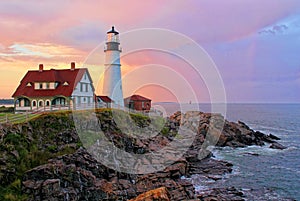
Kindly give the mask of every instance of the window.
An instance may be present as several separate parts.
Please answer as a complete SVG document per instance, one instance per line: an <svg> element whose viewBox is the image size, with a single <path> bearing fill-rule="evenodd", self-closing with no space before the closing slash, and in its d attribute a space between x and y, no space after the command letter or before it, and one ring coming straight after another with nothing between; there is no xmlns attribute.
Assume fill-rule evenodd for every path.
<svg viewBox="0 0 300 201"><path fill-rule="evenodd" d="M80 92L83 92L83 83L80 83Z"/></svg>
<svg viewBox="0 0 300 201"><path fill-rule="evenodd" d="M129 107L130 109L134 109L134 102L130 101L129 103Z"/></svg>
<svg viewBox="0 0 300 201"><path fill-rule="evenodd" d="M42 107L43 105L43 101L39 101L39 107Z"/></svg>
<svg viewBox="0 0 300 201"><path fill-rule="evenodd" d="M86 98L84 96L83 102L86 102Z"/></svg>
<svg viewBox="0 0 300 201"><path fill-rule="evenodd" d="M39 89L43 89L43 83L39 83Z"/></svg>
<svg viewBox="0 0 300 201"><path fill-rule="evenodd" d="M34 101L36 100L32 101L32 106L35 107L36 107L36 101Z"/></svg>
<svg viewBox="0 0 300 201"><path fill-rule="evenodd" d="M80 83L80 92L88 92L88 86L90 86L86 83Z"/></svg>
<svg viewBox="0 0 300 201"><path fill-rule="evenodd" d="M48 99L46 102L46 106L50 106L50 101Z"/></svg>
<svg viewBox="0 0 300 201"><path fill-rule="evenodd" d="M29 107L30 105L30 101L28 99L24 99L24 105L25 107Z"/></svg>
<svg viewBox="0 0 300 201"><path fill-rule="evenodd" d="M142 102L142 108L144 108L144 102Z"/></svg>
<svg viewBox="0 0 300 201"><path fill-rule="evenodd" d="M46 83L46 89L49 89L50 87L50 83Z"/></svg>

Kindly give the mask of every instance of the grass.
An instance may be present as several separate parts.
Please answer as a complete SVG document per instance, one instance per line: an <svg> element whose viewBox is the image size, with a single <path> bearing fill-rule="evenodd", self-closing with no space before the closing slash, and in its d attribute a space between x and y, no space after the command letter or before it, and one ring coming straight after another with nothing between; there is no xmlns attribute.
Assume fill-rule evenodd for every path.
<svg viewBox="0 0 300 201"><path fill-rule="evenodd" d="M6 123L8 119L9 124L10 123L14 123L12 124L21 123L22 123L30 120L40 115L41 114L22 114L6 113L0 113L0 123Z"/></svg>
<svg viewBox="0 0 300 201"><path fill-rule="evenodd" d="M0 197L2 200L13 201L23 201L28 200L28 199L27 195L21 193L21 181L20 179L16 179L16 180L6 187L7 188L0 187Z"/></svg>
<svg viewBox="0 0 300 201"><path fill-rule="evenodd" d="M7 113L12 113L14 111L14 107L9 107L1 106L0 109L1 114L2 112Z"/></svg>

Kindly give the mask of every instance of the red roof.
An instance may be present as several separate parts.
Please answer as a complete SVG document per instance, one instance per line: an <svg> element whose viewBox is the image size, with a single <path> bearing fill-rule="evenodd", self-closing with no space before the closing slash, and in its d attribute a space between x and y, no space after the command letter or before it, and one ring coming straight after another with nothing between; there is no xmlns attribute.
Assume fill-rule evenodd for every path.
<svg viewBox="0 0 300 201"><path fill-rule="evenodd" d="M150 101L152 100L145 97L138 95L133 95L131 96L130 96L124 99L127 100L128 100L128 99L132 101Z"/></svg>
<svg viewBox="0 0 300 201"><path fill-rule="evenodd" d="M82 78L82 77L86 71L90 78L87 68L79 68L75 69L67 69L55 70L55 69L39 71L40 70L34 70L28 71L21 81L20 84L12 96L13 97L23 96L32 97L49 97L61 95L64 96L69 97L72 95L73 91L77 84ZM34 90L34 82L57 82L58 86L54 89L40 89ZM68 85L62 85L67 81ZM31 86L25 86L29 83L31 83Z"/></svg>
<svg viewBox="0 0 300 201"><path fill-rule="evenodd" d="M97 96L97 98L100 98L103 102L108 103L114 102L112 100L112 99L107 96Z"/></svg>

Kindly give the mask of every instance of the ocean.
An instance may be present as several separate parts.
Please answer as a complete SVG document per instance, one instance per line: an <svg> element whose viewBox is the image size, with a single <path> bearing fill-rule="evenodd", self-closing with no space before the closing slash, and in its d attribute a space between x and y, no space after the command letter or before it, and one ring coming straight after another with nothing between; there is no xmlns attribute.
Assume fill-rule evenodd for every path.
<svg viewBox="0 0 300 201"><path fill-rule="evenodd" d="M250 146L246 148L239 148L235 149L227 147L225 148L218 148L213 151L215 158L228 161L234 164L234 169L232 174L225 175L223 179L216 182L210 180L194 179L194 184L197 190L205 189L207 184L217 187L227 187L234 186L242 190L252 200L280 200L284 197L300 200L300 104L227 104L227 110L226 119L235 122L239 120L244 122L253 129L263 132L267 134L271 133L281 138L280 143L288 147L286 150L280 150L270 149L268 144L262 147L256 146ZM179 105L174 103L159 103L166 111L167 115L179 110ZM210 112L210 104L199 104L200 111Z"/></svg>

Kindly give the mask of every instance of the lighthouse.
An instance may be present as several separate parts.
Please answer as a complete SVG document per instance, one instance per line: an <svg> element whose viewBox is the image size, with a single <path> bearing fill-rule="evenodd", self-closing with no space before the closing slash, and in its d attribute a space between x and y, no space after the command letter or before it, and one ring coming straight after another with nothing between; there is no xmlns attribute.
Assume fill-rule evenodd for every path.
<svg viewBox="0 0 300 201"><path fill-rule="evenodd" d="M110 97L113 101L113 103L116 107L120 107L118 106L124 107L124 103L122 85L121 72L120 53L121 53L119 37L119 33L114 29L114 26L111 27L113 28L109 31L107 33L106 43L104 51L105 53L105 64L104 62L105 70L104 75L103 94Z"/></svg>

